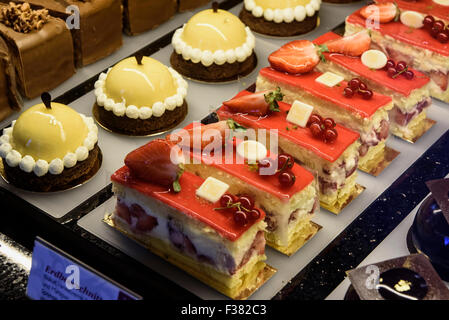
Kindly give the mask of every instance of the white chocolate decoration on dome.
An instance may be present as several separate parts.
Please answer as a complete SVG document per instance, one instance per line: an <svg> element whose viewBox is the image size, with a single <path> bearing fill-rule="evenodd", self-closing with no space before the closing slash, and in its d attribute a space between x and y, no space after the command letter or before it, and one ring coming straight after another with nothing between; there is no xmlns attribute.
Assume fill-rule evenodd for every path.
<svg viewBox="0 0 449 320"><path fill-rule="evenodd" d="M304 21L307 17L311 17L320 10L321 0L245 0L244 3L245 9L251 12L253 16L258 18L262 17L268 21L272 21L276 23L290 23L295 20L299 22Z"/></svg>
<svg viewBox="0 0 449 320"><path fill-rule="evenodd" d="M213 64L222 65L226 63L242 62L248 58L252 53L255 46L255 38L250 29L243 24L238 17L224 10L218 10L215 13L211 8L200 12L192 17L184 26L175 32L172 39L172 44L177 54L181 54L185 60L190 60L194 63L201 63L207 67Z"/></svg>
<svg viewBox="0 0 449 320"><path fill-rule="evenodd" d="M183 79L179 73L156 60L148 57L143 57L142 64L139 65L135 57L130 57L119 62L106 73L101 73L95 84L95 93L98 105L105 108L107 111L111 111L117 116L126 116L133 119L147 119L153 116L159 117L163 115L166 110L173 110L177 107L182 106L187 93L187 82Z"/></svg>
<svg viewBox="0 0 449 320"><path fill-rule="evenodd" d="M3 134L0 138L0 156L11 167L19 166L21 170L29 173L33 172L39 177L48 173L59 174L66 168L74 167L77 162L87 159L89 151L93 149L98 139L98 129L91 118L78 113L66 105L51 102L51 109L46 108L44 104L35 105L22 113L18 120L12 122L12 126L3 130Z"/></svg>

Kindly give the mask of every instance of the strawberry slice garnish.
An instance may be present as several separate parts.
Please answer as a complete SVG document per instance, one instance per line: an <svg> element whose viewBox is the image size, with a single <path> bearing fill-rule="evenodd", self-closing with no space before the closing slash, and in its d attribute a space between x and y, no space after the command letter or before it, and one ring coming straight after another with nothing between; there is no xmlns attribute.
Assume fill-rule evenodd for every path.
<svg viewBox="0 0 449 320"><path fill-rule="evenodd" d="M295 40L284 45L279 49L271 54L268 59L273 68L279 71L295 74L305 73L310 71L319 63L320 59L313 43L307 40Z"/></svg>
<svg viewBox="0 0 449 320"><path fill-rule="evenodd" d="M203 150L206 146L210 148L218 147L224 145L230 132L229 129L236 130L244 128L232 120L225 120L205 125L199 125L192 128L174 133L167 136L167 140L176 144L181 147L186 147L192 149L199 147ZM201 144L200 144L196 141L201 141Z"/></svg>
<svg viewBox="0 0 449 320"><path fill-rule="evenodd" d="M326 51L333 53L340 53L345 55L354 56L359 56L369 49L371 44L371 38L369 34L368 30L363 30L359 32L352 35L328 41L319 47L327 49L325 50L321 49L322 51Z"/></svg>
<svg viewBox="0 0 449 320"><path fill-rule="evenodd" d="M386 2L388 3L373 4L366 6L361 9L360 13L364 18L369 19L376 22L383 23L388 23L398 18L399 12L398 8L395 4L391 2Z"/></svg>
<svg viewBox="0 0 449 320"><path fill-rule="evenodd" d="M276 91L268 90L262 91L247 95L238 97L224 102L223 101L223 105L229 108L233 112L238 113L242 113L257 116L263 116L267 115L270 111L279 112L279 108L278 101L282 101L284 96L281 92L279 86Z"/></svg>
<svg viewBox="0 0 449 320"><path fill-rule="evenodd" d="M152 141L145 145L129 153L125 159L125 165L129 168L132 175L139 179L165 187L172 187L175 192L179 192L180 190L179 179L183 171L183 165L178 163L174 163L171 158L171 151L174 145L168 141L162 139L158 139Z"/></svg>

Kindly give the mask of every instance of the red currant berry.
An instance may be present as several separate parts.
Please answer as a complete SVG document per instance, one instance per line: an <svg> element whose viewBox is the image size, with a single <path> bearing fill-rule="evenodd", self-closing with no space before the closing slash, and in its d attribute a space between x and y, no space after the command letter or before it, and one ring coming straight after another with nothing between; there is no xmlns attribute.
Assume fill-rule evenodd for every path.
<svg viewBox="0 0 449 320"><path fill-rule="evenodd" d="M440 31L440 32L444 30L445 26L444 22L440 20L436 21L433 24L433 28L434 28Z"/></svg>
<svg viewBox="0 0 449 320"><path fill-rule="evenodd" d="M348 83L348 87L356 91L357 90L358 90L361 83L360 79L356 78L351 79Z"/></svg>
<svg viewBox="0 0 449 320"><path fill-rule="evenodd" d="M334 129L326 129L325 134L325 138L326 142L332 142L336 140L338 136L338 134L336 130Z"/></svg>
<svg viewBox="0 0 449 320"><path fill-rule="evenodd" d="M349 87L346 87L343 92L343 95L348 98L350 98L354 96L354 90Z"/></svg>
<svg viewBox="0 0 449 320"><path fill-rule="evenodd" d="M437 36L437 40L441 43L447 43L449 41L449 37L447 33L443 32L440 32Z"/></svg>
<svg viewBox="0 0 449 320"><path fill-rule="evenodd" d="M437 28L433 27L430 29L430 33L432 37L436 38L441 31Z"/></svg>
<svg viewBox="0 0 449 320"><path fill-rule="evenodd" d="M359 89L363 91L363 90L367 90L367 85L364 83L360 83L359 88Z"/></svg>
<svg viewBox="0 0 449 320"><path fill-rule="evenodd" d="M281 172L278 177L280 184L283 187L288 188L294 185L296 179L295 175L292 172L288 171L284 171L286 172Z"/></svg>
<svg viewBox="0 0 449 320"><path fill-rule="evenodd" d="M322 136L322 129L320 124L318 123L312 123L310 126L310 130L313 136L317 138L321 138Z"/></svg>
<svg viewBox="0 0 449 320"><path fill-rule="evenodd" d="M331 118L327 118L323 120L323 123L325 128L334 128L336 124L334 120Z"/></svg>
<svg viewBox="0 0 449 320"><path fill-rule="evenodd" d="M234 213L234 220L237 224L241 226L245 226L248 222L248 218L246 213L243 211L239 210Z"/></svg>
<svg viewBox="0 0 449 320"><path fill-rule="evenodd" d="M260 218L261 214L259 210L255 208L251 210L248 214L250 218L256 220Z"/></svg>
<svg viewBox="0 0 449 320"><path fill-rule="evenodd" d="M429 15L427 16L423 19L423 25L428 29L432 28L433 24L435 21L434 17Z"/></svg>
<svg viewBox="0 0 449 320"><path fill-rule="evenodd" d="M251 210L254 206L254 200L250 197L246 195L244 195L239 197L238 202L240 202L240 206L248 210Z"/></svg>
<svg viewBox="0 0 449 320"><path fill-rule="evenodd" d="M292 156L287 154L280 154L278 157L278 165L279 169L283 170L287 169L292 168L294 164L294 160Z"/></svg>
<svg viewBox="0 0 449 320"><path fill-rule="evenodd" d="M407 68L407 63L403 61L401 61L397 63L396 68L395 68L397 72L401 72Z"/></svg>
<svg viewBox="0 0 449 320"><path fill-rule="evenodd" d="M414 74L413 71L409 70L408 69L405 73L404 71L404 77L409 80L412 80L414 78Z"/></svg>
<svg viewBox="0 0 449 320"><path fill-rule="evenodd" d="M220 206L224 208L227 207L228 207L233 204L234 200L234 197L232 195L228 194L224 194L220 199Z"/></svg>
<svg viewBox="0 0 449 320"><path fill-rule="evenodd" d="M273 164L273 159L269 158L263 158L265 159L261 159L258 163L259 167L264 168L268 168L272 166Z"/></svg>
<svg viewBox="0 0 449 320"><path fill-rule="evenodd" d="M390 68L388 68L387 73L389 77L393 78L397 73L396 69L392 67Z"/></svg>
<svg viewBox="0 0 449 320"><path fill-rule="evenodd" d="M362 97L363 99L368 100L372 98L373 96L373 91L369 90L367 90L363 92Z"/></svg>
<svg viewBox="0 0 449 320"><path fill-rule="evenodd" d="M395 68L396 65L394 61L390 59L388 59L386 64L384 68L386 69L384 70L388 70L388 68Z"/></svg>
<svg viewBox="0 0 449 320"><path fill-rule="evenodd" d="M308 126L309 126L313 123L319 123L319 125L322 121L322 117L317 114L312 114L309 118L308 122Z"/></svg>

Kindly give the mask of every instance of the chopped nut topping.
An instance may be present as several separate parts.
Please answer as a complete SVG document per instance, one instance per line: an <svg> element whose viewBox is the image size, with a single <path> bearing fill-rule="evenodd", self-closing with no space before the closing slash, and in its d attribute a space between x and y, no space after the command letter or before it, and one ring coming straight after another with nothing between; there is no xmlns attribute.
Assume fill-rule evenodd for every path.
<svg viewBox="0 0 449 320"><path fill-rule="evenodd" d="M48 10L44 9L36 10L31 9L29 3L17 4L11 1L7 6L0 8L0 22L13 29L14 31L22 33L28 33L34 30L39 30L43 27L45 23L49 21L50 16Z"/></svg>

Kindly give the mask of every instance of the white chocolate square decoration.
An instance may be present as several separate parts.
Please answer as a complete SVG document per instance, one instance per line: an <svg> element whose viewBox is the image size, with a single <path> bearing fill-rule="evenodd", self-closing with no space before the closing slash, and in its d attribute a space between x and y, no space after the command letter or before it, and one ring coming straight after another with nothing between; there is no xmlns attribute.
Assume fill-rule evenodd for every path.
<svg viewBox="0 0 449 320"><path fill-rule="evenodd" d="M311 115L313 111L313 106L309 105L297 100L295 100L292 105L290 109L286 118L286 120L301 127L305 128L307 125L309 118Z"/></svg>
<svg viewBox="0 0 449 320"><path fill-rule="evenodd" d="M344 80L345 79L341 76L331 72L325 72L314 80L325 85L329 87L333 87L340 83L340 82Z"/></svg>
<svg viewBox="0 0 449 320"><path fill-rule="evenodd" d="M203 183L196 191L197 196L202 198L213 203L217 202L221 197L225 194L229 187L229 185L217 179L212 177L208 177Z"/></svg>

